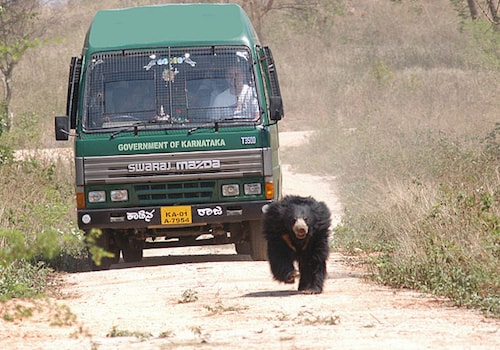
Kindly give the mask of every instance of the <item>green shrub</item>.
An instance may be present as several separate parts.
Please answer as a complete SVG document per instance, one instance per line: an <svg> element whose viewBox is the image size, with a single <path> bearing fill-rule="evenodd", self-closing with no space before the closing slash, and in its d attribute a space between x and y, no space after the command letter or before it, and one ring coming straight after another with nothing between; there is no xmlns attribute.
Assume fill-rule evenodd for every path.
<svg viewBox="0 0 500 350"><path fill-rule="evenodd" d="M474 21L467 19L462 24L462 29L473 36L477 44L479 55L484 62L499 70L500 68L500 56L498 52L498 48L500 44L500 36L497 29L488 21Z"/></svg>
<svg viewBox="0 0 500 350"><path fill-rule="evenodd" d="M13 149L9 147L4 145L0 145L0 166L7 165L11 164L13 162L14 158L13 153ZM1 119L0 122L1 124Z"/></svg>
<svg viewBox="0 0 500 350"><path fill-rule="evenodd" d="M4 301L13 298L32 298L42 295L45 291L49 280L50 272L42 263L34 264L25 260L21 259L15 261L8 265L0 265L0 301Z"/></svg>
<svg viewBox="0 0 500 350"><path fill-rule="evenodd" d="M431 153L426 154L422 148L406 148L408 164L398 163L399 174L380 165L381 159L376 159L378 166L371 171L371 183L361 190L357 189L346 197L347 209L341 225L335 229L336 244L339 249L351 251L378 252L372 260L374 276L379 282L396 287L415 288L451 298L457 304L481 309L492 315L500 315L500 269L498 263L500 256L500 181L498 175L498 165L499 155L497 139L500 129L497 124L484 140L474 139L461 142L445 138L425 140ZM350 188L358 178L344 179L343 190ZM417 158L419 166L418 176L413 163ZM407 179L408 169L412 169L413 175ZM348 208L358 207L357 211Z"/></svg>
<svg viewBox="0 0 500 350"><path fill-rule="evenodd" d="M7 106L7 102L6 100L2 100L1 102L0 100L0 136L3 134L7 127L8 117Z"/></svg>
<svg viewBox="0 0 500 350"><path fill-rule="evenodd" d="M20 284L11 288L4 287L0 292L1 298L23 297L32 292L22 287L36 274L42 276L54 269L69 271L81 270L86 254L83 236L74 223L74 190L71 184L71 168L59 160L54 162L33 157L22 160L15 160L11 149L7 147L10 160L0 165L0 266L2 283L6 286L13 281L20 280ZM35 293L39 293L41 289L37 287ZM12 140L5 140L7 144ZM34 281L34 286L39 284Z"/></svg>
<svg viewBox="0 0 500 350"><path fill-rule="evenodd" d="M25 233L21 231L12 229L0 229L0 240L1 244L0 249L0 265L7 266L18 260L31 260L37 256L39 256L50 259L60 252L61 246L59 240L60 233L52 230L43 231L33 236L33 239L27 237Z"/></svg>

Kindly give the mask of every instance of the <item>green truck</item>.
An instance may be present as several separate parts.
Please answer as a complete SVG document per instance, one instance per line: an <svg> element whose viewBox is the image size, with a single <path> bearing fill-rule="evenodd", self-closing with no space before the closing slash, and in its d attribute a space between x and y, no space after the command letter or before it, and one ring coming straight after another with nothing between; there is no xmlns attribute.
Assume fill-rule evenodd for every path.
<svg viewBox="0 0 500 350"><path fill-rule="evenodd" d="M66 115L55 117L55 135L57 140L74 139L75 180L78 226L88 235L97 231L97 246L115 255L96 264L92 258L92 269L107 269L122 256L125 262L140 262L145 248L216 244L235 244L237 253L250 255L255 260L266 260L266 244L261 232L261 217L264 206L281 197L281 172L279 158L278 121L283 118L283 106L276 69L270 48L261 45L249 18L240 6L233 4L169 4L98 11L86 35L81 56L72 58L70 65Z"/></svg>

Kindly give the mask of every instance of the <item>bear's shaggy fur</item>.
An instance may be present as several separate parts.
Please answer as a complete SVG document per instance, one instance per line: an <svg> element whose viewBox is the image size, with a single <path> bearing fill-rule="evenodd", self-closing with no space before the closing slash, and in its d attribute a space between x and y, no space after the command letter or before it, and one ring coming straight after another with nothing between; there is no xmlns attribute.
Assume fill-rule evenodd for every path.
<svg viewBox="0 0 500 350"><path fill-rule="evenodd" d="M326 273L326 263L329 253L328 237L330 232L331 218L330 211L324 202L320 202L311 197L289 196L271 204L266 208L263 219L263 233L268 245L268 255L271 271L276 280L286 283L294 283L296 277L300 276L298 290L310 294L317 294L322 292ZM298 274L294 267L294 261L298 262Z"/></svg>

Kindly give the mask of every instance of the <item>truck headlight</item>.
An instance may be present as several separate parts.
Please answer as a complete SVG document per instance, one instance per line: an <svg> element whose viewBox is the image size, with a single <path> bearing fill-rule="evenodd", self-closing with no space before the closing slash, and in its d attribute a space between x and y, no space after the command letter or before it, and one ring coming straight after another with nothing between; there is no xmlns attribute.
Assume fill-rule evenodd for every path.
<svg viewBox="0 0 500 350"><path fill-rule="evenodd" d="M91 203L98 203L105 202L106 200L106 195L105 191L90 191L88 194L88 202Z"/></svg>
<svg viewBox="0 0 500 350"><path fill-rule="evenodd" d="M112 202L115 202L128 201L128 191L126 190L112 190L110 193L110 197Z"/></svg>
<svg viewBox="0 0 500 350"><path fill-rule="evenodd" d="M251 183L247 184L244 184L244 194L247 195L260 195L262 192L262 188L260 183Z"/></svg>
<svg viewBox="0 0 500 350"><path fill-rule="evenodd" d="M222 194L227 197L230 196L238 196L240 192L239 189L239 185L237 184L227 184L222 186Z"/></svg>

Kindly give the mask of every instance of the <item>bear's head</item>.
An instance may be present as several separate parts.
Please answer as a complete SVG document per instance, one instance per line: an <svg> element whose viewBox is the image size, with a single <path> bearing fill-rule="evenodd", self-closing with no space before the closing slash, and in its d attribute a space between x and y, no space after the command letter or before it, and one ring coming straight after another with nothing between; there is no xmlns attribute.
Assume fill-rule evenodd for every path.
<svg viewBox="0 0 500 350"><path fill-rule="evenodd" d="M294 234L295 238L301 240L305 239L308 235L312 233L311 230L314 218L314 215L311 211L311 205L303 205L306 203L290 203L282 209L284 209L285 223L291 226L287 228Z"/></svg>
<svg viewBox="0 0 500 350"><path fill-rule="evenodd" d="M273 236L286 234L296 244L306 244L309 238L316 236L321 237L328 236L331 223L330 211L324 202L320 202L311 197L304 197L291 195L287 195L283 199L268 205L263 208L264 216L264 233L268 239Z"/></svg>

